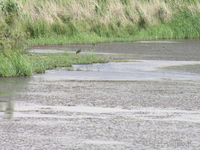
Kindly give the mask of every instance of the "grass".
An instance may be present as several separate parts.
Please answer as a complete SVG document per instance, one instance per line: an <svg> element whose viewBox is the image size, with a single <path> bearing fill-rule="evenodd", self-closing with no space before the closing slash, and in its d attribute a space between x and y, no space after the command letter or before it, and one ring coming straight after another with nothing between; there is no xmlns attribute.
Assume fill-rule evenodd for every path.
<svg viewBox="0 0 200 150"><path fill-rule="evenodd" d="M31 75L32 73L31 67L29 62L28 64L28 59L24 57L24 56L17 52L7 51L0 54L0 76L4 77L15 76L24 76Z"/></svg>
<svg viewBox="0 0 200 150"><path fill-rule="evenodd" d="M98 57L95 55L94 54L78 55L69 54L65 52L64 54L50 54L35 55L29 56L29 58L31 61L33 68L33 72L37 73L41 73L45 71L47 69L51 69L61 67L72 67L72 64L83 64L100 63L104 63L108 61L106 58L102 58Z"/></svg>
<svg viewBox="0 0 200 150"><path fill-rule="evenodd" d="M168 38L172 39L183 38L200 38L200 23L199 19L200 13L200 0L151 0L147 1L143 0L86 0L81 1L79 0L54 0L48 1L34 0L30 1L22 0L3 0L0 6L1 10L0 12L1 18L9 22L9 18L5 17L10 13L13 13L16 21L15 24L16 28L30 34L30 39L31 45L45 45L79 43L93 43L117 41L127 41L151 39L159 39ZM12 21L10 21L11 25Z"/></svg>
<svg viewBox="0 0 200 150"><path fill-rule="evenodd" d="M24 52L28 49L28 45L45 45L60 44L83 43L94 43L120 41L148 40L153 39L192 39L190 38L199 39L200 37L200 0L143 0L66 0L53 0L49 1L43 0L34 0L30 1L24 0L2 0L0 3L0 76L6 77L15 76L26 76L36 73L43 72L47 69L63 66L69 66L75 63L83 63L104 62L106 61L96 57L95 55L77 56L66 54L62 55L56 54L32 55Z"/></svg>
<svg viewBox="0 0 200 150"><path fill-rule="evenodd" d="M23 53L25 54L21 54L17 52L7 52L5 53L1 53L0 56L0 76L3 77L23 76L27 76L38 73L43 73L48 69L54 69L60 67L72 67L72 64L84 64L99 63L103 63L107 62L107 59L98 57L97 56L93 54L79 55L74 55L66 53L62 54L29 54Z"/></svg>
<svg viewBox="0 0 200 150"><path fill-rule="evenodd" d="M3 95L10 94L12 92L0 92L0 96Z"/></svg>

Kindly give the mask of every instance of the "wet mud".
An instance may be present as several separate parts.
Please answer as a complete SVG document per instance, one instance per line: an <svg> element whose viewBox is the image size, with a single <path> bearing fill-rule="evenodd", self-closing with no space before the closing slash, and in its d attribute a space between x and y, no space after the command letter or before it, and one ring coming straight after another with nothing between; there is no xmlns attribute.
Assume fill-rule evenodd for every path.
<svg viewBox="0 0 200 150"><path fill-rule="evenodd" d="M179 48L176 52L172 47L181 42L179 41L157 43L141 41L135 44L142 44L140 51L138 50L137 55L131 52L130 55L123 54L117 55L117 50L110 45L111 50L99 49L99 53L114 53L116 57L111 54L108 56L118 59L130 58L132 61L139 55L138 61L132 62L127 66L123 66L124 62L107 64L107 68L96 65L86 66L73 66L83 70L71 72L73 78L68 78L69 74L66 70L51 70L45 74L39 74L31 77L9 78L4 79L0 78L0 141L1 149L87 149L174 149L200 149L200 83L198 67L199 59L199 47L197 41L192 41L191 46L195 49L188 51L182 47L182 56L178 56ZM153 46L158 48L162 44L167 45L169 51L165 51L166 56L157 53L150 59L150 54L153 54L152 50L142 47L143 44L159 44ZM104 72L115 72L115 80L100 78L95 78L93 73L105 75ZM118 78L127 75L127 69L132 78L124 80ZM88 75L80 79L80 76L74 76L76 72L83 75L87 71ZM149 51L148 59L141 53ZM171 57L174 51L174 58ZM137 72L141 73L136 77ZM91 45L87 47L92 47L95 45ZM184 45L186 41L181 43ZM108 42L106 45L112 44ZM196 50L197 54L193 54ZM60 71L60 74L55 71ZM175 79L174 74L177 75ZM105 56L105 54L100 55Z"/></svg>

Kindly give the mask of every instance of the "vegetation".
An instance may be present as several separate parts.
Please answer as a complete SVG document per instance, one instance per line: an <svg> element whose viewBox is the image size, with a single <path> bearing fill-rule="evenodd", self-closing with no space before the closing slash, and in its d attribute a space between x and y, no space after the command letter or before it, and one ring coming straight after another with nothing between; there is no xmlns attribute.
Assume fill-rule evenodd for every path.
<svg viewBox="0 0 200 150"><path fill-rule="evenodd" d="M88 43L114 41L123 41L141 39L179 38L200 38L200 0L147 0L88 0L53 0L49 1L45 0L2 0L0 3L0 12L1 28L5 28L2 32L6 32L5 22L10 26L15 26L15 31L12 36L15 36L16 30L30 35L31 45L58 44L77 43ZM18 37L23 37L24 35L19 34Z"/></svg>
<svg viewBox="0 0 200 150"><path fill-rule="evenodd" d="M29 45L61 44L78 43L90 43L114 41L130 41L144 39L158 39L169 38L173 39L178 38L200 38L200 0L130 0L49 0L0 0L0 76L6 77L9 76L23 76L30 75L37 72L44 72L45 69L61 66L69 66L73 63L84 63L101 62L106 60L99 59L94 56L73 56L68 54L62 55L57 54L35 55L28 54L26 51Z"/></svg>
<svg viewBox="0 0 200 150"><path fill-rule="evenodd" d="M31 75L35 73L43 73L47 69L52 69L58 67L69 67L73 64L102 62L106 62L107 60L102 58L98 58L93 54L87 54L83 56L81 55L69 55L68 53L64 53L64 55L56 54L48 54L38 55L29 53L26 51L29 45L30 32L23 30L23 26L20 26L19 22L20 14L20 9L18 3L12 0L9 0L1 2L0 33L0 77L24 76Z"/></svg>
<svg viewBox="0 0 200 150"><path fill-rule="evenodd" d="M46 69L51 69L59 67L72 67L72 64L84 64L99 63L103 63L107 62L107 59L105 58L100 58L93 54L88 54L81 56L83 55L75 55L69 54L65 52L64 54L49 54L51 53L40 55L30 54L29 57L30 62L33 69L31 70L35 73L44 73Z"/></svg>
<svg viewBox="0 0 200 150"><path fill-rule="evenodd" d="M30 54L26 53L20 54L19 52L7 51L5 52L0 54L0 77L24 76L33 75L31 74L39 73L43 73L48 69L53 69L59 67L72 67L72 64L84 64L99 63L103 63L107 62L107 58L100 58L93 54L79 55L74 55L66 53L62 54L49 54L51 53L45 54L39 54L41 55L35 54Z"/></svg>
<svg viewBox="0 0 200 150"><path fill-rule="evenodd" d="M89 43L113 41L129 41L139 39L149 39L172 38L199 38L200 34L200 29L199 27L200 23L199 19L200 13L200 1L198 0L141 0L66 0L53 0L49 1L45 0L3 0L1 4L1 13L3 19L6 20L6 15L11 13L15 15L16 21L15 26L26 33L30 33L31 45L57 44L78 43Z"/></svg>

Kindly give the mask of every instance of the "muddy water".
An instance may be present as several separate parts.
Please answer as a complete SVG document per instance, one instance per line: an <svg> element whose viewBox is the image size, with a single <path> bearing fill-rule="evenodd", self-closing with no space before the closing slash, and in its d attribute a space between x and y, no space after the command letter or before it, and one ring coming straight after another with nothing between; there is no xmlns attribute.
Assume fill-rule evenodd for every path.
<svg viewBox="0 0 200 150"><path fill-rule="evenodd" d="M200 53L198 41L140 41L133 43L113 43L90 45L79 45L44 47L39 47L44 51L54 52L54 50L64 51L69 50L72 52L81 47L86 51L96 47L95 53L102 56L109 57L114 60L127 59L133 61L126 63L119 63L113 62L105 64L81 65L74 65L74 68L82 71L50 70L45 74L40 74L24 78L12 78L0 79L0 141L1 149L200 149L200 80L199 63ZM35 47L35 52L41 52Z"/></svg>
<svg viewBox="0 0 200 150"><path fill-rule="evenodd" d="M79 49L82 48L82 53L87 52L91 52L95 53L109 56L110 58L117 59L117 58L124 59L145 60L184 60L182 61L188 60L192 60L199 61L200 59L200 40L166 40L162 41L144 41L126 42L106 43L93 45L93 44L68 45L58 46L35 46L31 48L31 51L38 51L38 49L40 49L44 51L47 50L66 51L74 53Z"/></svg>
<svg viewBox="0 0 200 150"><path fill-rule="evenodd" d="M199 66L200 68L200 61L164 61L146 60L142 60L138 62L122 62L118 63L112 62L104 64L98 64L100 63L95 64L85 65L73 65L74 70L80 70L78 71L68 71L64 68L60 70L49 70L44 74L39 74L34 76L34 77L43 78L51 80L58 80L62 79L71 80L99 80L120 81L118 80L125 81L137 80L168 79L188 79L192 80L196 79L200 79L200 74L196 73L193 73L193 71L187 71L187 70L182 72L178 70L168 71L171 70L166 68L179 67L181 67L187 69L189 64L190 68L192 66Z"/></svg>

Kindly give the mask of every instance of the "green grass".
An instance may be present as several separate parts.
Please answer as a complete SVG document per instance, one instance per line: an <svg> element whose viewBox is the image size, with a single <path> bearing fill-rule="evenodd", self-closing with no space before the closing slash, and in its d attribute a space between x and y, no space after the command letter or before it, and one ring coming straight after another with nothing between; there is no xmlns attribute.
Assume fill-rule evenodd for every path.
<svg viewBox="0 0 200 150"><path fill-rule="evenodd" d="M30 64L28 61L28 59L19 53L17 52L9 51L5 51L2 53L0 53L0 76L4 77L17 76L27 76L32 74L32 72Z"/></svg>
<svg viewBox="0 0 200 150"><path fill-rule="evenodd" d="M2 0L0 3L0 77L23 76L27 76L36 73L44 72L47 69L70 66L75 63L87 63L104 62L107 60L100 58L98 58L94 55L71 55L67 53L61 55L59 54L53 54L33 55L25 53L29 45L49 45L60 44L83 43L95 43L121 41L147 40L154 39L200 39L200 0L148 0L150 1L142 0L82 0L84 1L76 0L54 0L48 1L34 0L30 1L22 0Z"/></svg>
<svg viewBox="0 0 200 150"><path fill-rule="evenodd" d="M13 65L12 64L9 60L9 59L5 57L2 55L0 55L0 77L12 76L16 75L16 72Z"/></svg>
<svg viewBox="0 0 200 150"><path fill-rule="evenodd" d="M105 0L85 0L81 1L77 0L73 1L58 0L46 1L35 0L31 1L19 0L4 0L0 5L0 18L10 26L13 26L19 31L31 34L30 36L31 45L46 45L59 44L82 43L97 43L102 42L125 41L152 39L159 39L168 38L172 39L181 38L200 38L200 19L200 1L198 0L152 0L148 1L140 0L113 0L109 1Z"/></svg>
<svg viewBox="0 0 200 150"><path fill-rule="evenodd" d="M79 31L79 26L77 25L73 35L65 35L52 32L54 31L49 31L50 36L39 36L39 38L31 38L31 45L45 45L60 44L83 43L101 43L106 42L125 41L144 40L157 39L155 40L162 39L196 39L200 38L200 12L193 12L187 8L183 8L178 10L172 17L168 20L163 23L155 24L149 24L148 22L146 27L139 27L136 23L136 25L128 23L124 26L116 26L115 20L111 23L106 25L90 25L90 31L83 30ZM82 24L88 24L83 21Z"/></svg>
<svg viewBox="0 0 200 150"><path fill-rule="evenodd" d="M13 92L0 92L0 97L2 95L11 94Z"/></svg>
<svg viewBox="0 0 200 150"><path fill-rule="evenodd" d="M33 68L33 72L37 73L41 73L45 72L46 69L52 69L60 67L70 67L74 64L83 64L100 63L104 63L108 61L106 58L97 57L97 56L93 54L77 55L69 54L65 52L64 54L51 54L33 55L29 55L29 59L31 60L32 68Z"/></svg>
<svg viewBox="0 0 200 150"><path fill-rule="evenodd" d="M109 1L105 0L85 0L81 1L77 0L73 1L58 0L46 1L35 0L31 1L19 0L3 0L0 4L0 20L4 20L10 27L14 26L16 31L17 30L21 32L29 33L30 37L31 45L46 45L59 44L82 43L93 43L119 41L127 41L151 39L159 39L168 38L172 39L179 38L200 38L200 33L199 29L200 23L199 19L200 13L200 1L198 0L152 0L148 1L142 0L113 0ZM21 36L16 36L17 43L23 41L17 37L22 37L23 33ZM11 48L16 47L15 44L10 43ZM7 33L5 26L4 33Z"/></svg>
<svg viewBox="0 0 200 150"><path fill-rule="evenodd" d="M29 54L23 53L25 54L21 54L17 52L9 51L10 52L5 52L0 54L0 77L4 77L23 76L27 76L38 73L43 73L48 69L53 69L61 67L71 67L73 63L74 64L83 64L100 63L104 63L108 61L106 58L100 58L93 54L77 55L70 54L66 53L62 54Z"/></svg>

